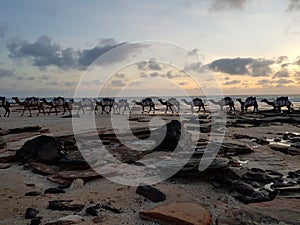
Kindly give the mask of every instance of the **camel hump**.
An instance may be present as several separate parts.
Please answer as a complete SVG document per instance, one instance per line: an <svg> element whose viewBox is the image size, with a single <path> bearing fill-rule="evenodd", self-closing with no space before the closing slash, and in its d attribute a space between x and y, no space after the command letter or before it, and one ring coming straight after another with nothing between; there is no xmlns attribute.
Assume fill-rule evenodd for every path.
<svg viewBox="0 0 300 225"><path fill-rule="evenodd" d="M255 103L256 101L256 97L248 97L245 102L246 105L251 105Z"/></svg>
<svg viewBox="0 0 300 225"><path fill-rule="evenodd" d="M225 97L224 100L227 101L232 101L231 97Z"/></svg>
<svg viewBox="0 0 300 225"><path fill-rule="evenodd" d="M198 98L194 98L193 101L194 103L197 102L199 103L202 102L202 99L201 99L197 97Z"/></svg>
<svg viewBox="0 0 300 225"><path fill-rule="evenodd" d="M146 98L142 100L143 103L147 103L152 102L152 99L150 98Z"/></svg>

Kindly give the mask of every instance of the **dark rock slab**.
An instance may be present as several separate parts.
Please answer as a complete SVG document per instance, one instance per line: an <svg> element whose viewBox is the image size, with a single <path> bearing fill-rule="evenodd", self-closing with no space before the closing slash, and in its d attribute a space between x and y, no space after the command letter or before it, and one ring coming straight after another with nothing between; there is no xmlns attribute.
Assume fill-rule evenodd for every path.
<svg viewBox="0 0 300 225"><path fill-rule="evenodd" d="M38 196L42 194L42 192L36 191L33 191L25 193L25 196Z"/></svg>
<svg viewBox="0 0 300 225"><path fill-rule="evenodd" d="M253 151L249 145L241 143L242 142L224 142L221 144L221 148L219 152L228 155L235 155L249 154L253 152Z"/></svg>
<svg viewBox="0 0 300 225"><path fill-rule="evenodd" d="M37 225L41 224L41 218L32 218L30 224L28 225Z"/></svg>
<svg viewBox="0 0 300 225"><path fill-rule="evenodd" d="M8 163L0 163L0 169L6 169L10 167L12 165Z"/></svg>
<svg viewBox="0 0 300 225"><path fill-rule="evenodd" d="M0 149L3 149L6 145L5 140L4 142L3 138L0 137Z"/></svg>
<svg viewBox="0 0 300 225"><path fill-rule="evenodd" d="M9 129L7 132L7 134L17 134L27 132L33 132L40 131L41 129L41 127L39 126L26 126L28 127L17 128Z"/></svg>
<svg viewBox="0 0 300 225"><path fill-rule="evenodd" d="M17 157L16 156L16 151L12 151L6 150L8 151L1 152L0 155L0 163L5 163L12 162L16 161Z"/></svg>
<svg viewBox="0 0 300 225"><path fill-rule="evenodd" d="M299 148L291 147L293 146L289 146L277 145L273 144L269 146L271 147L270 148L273 150L281 152L285 154L288 154L293 156L300 155L300 150Z"/></svg>
<svg viewBox="0 0 300 225"><path fill-rule="evenodd" d="M89 215L94 216L98 216L98 211L96 210L100 208L97 206L92 206L87 208L86 209L86 213Z"/></svg>
<svg viewBox="0 0 300 225"><path fill-rule="evenodd" d="M39 212L37 209L31 208L27 208L25 214L25 219L29 219L36 218L36 217Z"/></svg>
<svg viewBox="0 0 300 225"><path fill-rule="evenodd" d="M33 159L39 162L50 164L57 164L57 161L61 158L62 154L62 145L60 141L55 138L50 136L42 135L26 142L25 143L22 147L17 153L17 159L21 160L22 161L26 161L29 159Z"/></svg>
<svg viewBox="0 0 300 225"><path fill-rule="evenodd" d="M84 208L84 204L74 204L70 203L74 200L52 200L54 201L49 201L49 203L47 209L53 210L64 211L72 211L79 212Z"/></svg>
<svg viewBox="0 0 300 225"><path fill-rule="evenodd" d="M252 196L255 191L253 186L247 183L240 181L236 181L232 183L231 188L235 191L241 194L248 196Z"/></svg>
<svg viewBox="0 0 300 225"><path fill-rule="evenodd" d="M65 190L58 188L49 188L45 190L44 193L49 194L58 194L65 193Z"/></svg>
<svg viewBox="0 0 300 225"><path fill-rule="evenodd" d="M60 169L65 170L85 170L90 168L89 164L86 162L79 151L74 151L70 152L67 152L69 153L65 155L60 158L58 162L59 164Z"/></svg>
<svg viewBox="0 0 300 225"><path fill-rule="evenodd" d="M117 214L121 214L123 212L121 210L116 208L109 203L105 204L100 205L100 208L110 211Z"/></svg>
<svg viewBox="0 0 300 225"><path fill-rule="evenodd" d="M166 195L157 189L149 185L142 185L137 187L136 193L141 195L145 197L151 201L154 202L161 202L166 200Z"/></svg>

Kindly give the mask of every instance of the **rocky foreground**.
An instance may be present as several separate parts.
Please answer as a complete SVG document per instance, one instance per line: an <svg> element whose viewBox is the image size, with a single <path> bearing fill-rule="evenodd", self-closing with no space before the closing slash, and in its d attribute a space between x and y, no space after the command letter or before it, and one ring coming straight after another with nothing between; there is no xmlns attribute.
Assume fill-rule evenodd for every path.
<svg viewBox="0 0 300 225"><path fill-rule="evenodd" d="M90 132L83 133L86 139L84 148L88 150L83 153L78 150L74 135L70 132L62 132L61 127L54 132L50 122L45 126L40 126L32 121L25 121L0 130L0 160L1 194L2 202L0 209L1 224L159 224L300 224L300 112L286 113L278 113L265 111L255 114L227 114L226 129L224 139L210 166L203 171L199 171L199 164L204 155L212 132L219 132L212 129L213 125L209 115L187 116L180 122L178 116L161 116L167 122L166 135L162 140L160 126L150 131L148 127L152 115L130 116L129 121L133 124L132 132L139 142L133 141L132 136L126 133L121 135L127 144L120 142L109 122L98 128L97 134ZM195 145L195 150L185 166L169 178L153 185L140 184L136 186L121 185L104 178L116 176L125 177L135 176L129 168L133 165L143 177L162 176L159 171L171 166L174 170L180 166L176 160L170 164L171 159L185 159L190 157L188 148ZM94 143L99 138L108 151L98 159L99 149ZM137 151L129 146L143 146L145 151ZM110 158L111 154L123 164L118 164ZM155 166L150 163L154 160L164 162ZM70 119L63 119L68 131ZM200 135L195 139L193 135L199 131ZM33 126L20 126L28 123ZM176 153L171 154L176 148Z"/></svg>

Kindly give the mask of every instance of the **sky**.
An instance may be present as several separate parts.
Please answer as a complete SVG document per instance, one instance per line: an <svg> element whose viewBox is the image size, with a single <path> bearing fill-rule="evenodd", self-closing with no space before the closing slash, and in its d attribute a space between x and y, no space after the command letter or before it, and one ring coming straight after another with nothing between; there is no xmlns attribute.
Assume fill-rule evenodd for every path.
<svg viewBox="0 0 300 225"><path fill-rule="evenodd" d="M143 91L149 95L175 95L178 88L194 95L200 95L203 83L196 83L187 75L188 71L165 62L158 62L157 54L149 55L149 60L127 65L134 57L149 48L145 41L153 40L179 46L198 57L199 61L185 67L201 73L194 76L200 76L204 68L208 67L219 88L227 95L243 95L276 94L281 95L300 94L300 0L210 0L194 1L190 0L158 1L132 0L125 1L119 0L104 1L98 0L85 1L81 0L29 0L25 1L7 0L0 0L0 96L63 96L72 97L80 81L92 64L101 67L113 67L117 65L123 65L107 78L106 74L97 74L80 84L89 96L89 90L105 89L102 95L109 95L129 88L131 95L138 95ZM98 58L116 50L114 57L107 58L101 63L95 64ZM117 52L126 45L130 45L126 52Z"/></svg>

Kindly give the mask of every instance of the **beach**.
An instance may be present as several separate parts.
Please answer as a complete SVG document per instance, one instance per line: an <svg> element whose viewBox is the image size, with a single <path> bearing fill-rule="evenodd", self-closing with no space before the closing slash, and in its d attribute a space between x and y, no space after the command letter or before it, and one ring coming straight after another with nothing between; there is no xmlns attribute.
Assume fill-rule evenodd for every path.
<svg viewBox="0 0 300 225"><path fill-rule="evenodd" d="M181 116L164 113L163 107L155 114L140 113L140 108L136 108L130 115L114 115L115 118L127 119L133 133L143 141L148 135L150 121L154 118L161 118L166 124L179 121L189 136L200 129L200 134L196 141L197 149L185 167L169 178L150 186L165 194L165 200L154 202L146 196L137 193L137 186L119 184L104 177L95 175L78 159L69 161L58 165L51 162L43 162L38 158L26 158L26 152L22 152L22 160L15 155L27 141L44 135L56 138L64 143L75 141L73 134L72 118L63 118L54 114L35 116L36 110L32 117L22 116L19 108L15 105L9 118L1 118L0 140L3 144L0 151L1 165L8 167L0 170L0 186L2 203L0 209L1 224L35 224L38 220L42 224L106 224L110 225L121 224L163 224L155 221L144 219L138 213L166 203L198 203L210 214L210 225L229 224L300 224L300 194L299 190L300 178L299 164L300 156L300 125L299 109L293 112L265 110L254 113L250 112L240 113L238 106L235 113L226 113L226 125L224 139L213 163L205 171L198 171L199 156L202 156L211 134L211 113L190 114L188 107L184 108ZM120 132L130 144L131 139L126 139L126 131L120 127L113 127L111 123L111 115L99 113L95 116L88 111L78 117L96 121L97 132L102 141L110 147L114 155L122 159L129 164L146 164L151 158L166 160L170 153L160 150L147 152L139 155L118 144L113 132ZM79 205L77 210L57 210L49 208L49 201L67 200L69 204ZM23 218L28 207L39 211L37 215L27 219ZM151 129L159 129L159 123L154 121ZM90 172L87 176L80 175L79 170ZM85 130L85 135L92 138L91 130ZM71 143L66 151L76 151ZM58 220L66 216L71 216L68 221ZM92 207L97 212L93 214L87 209ZM169 128L177 131L174 125ZM49 188L55 189L46 193ZM51 167L55 171L49 173ZM143 168L147 173L149 168ZM36 194L25 194L31 192Z"/></svg>

